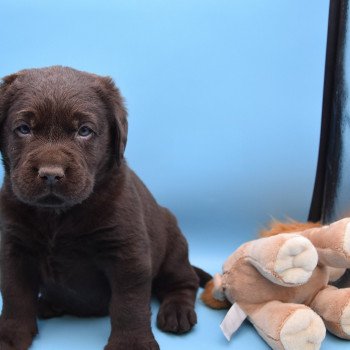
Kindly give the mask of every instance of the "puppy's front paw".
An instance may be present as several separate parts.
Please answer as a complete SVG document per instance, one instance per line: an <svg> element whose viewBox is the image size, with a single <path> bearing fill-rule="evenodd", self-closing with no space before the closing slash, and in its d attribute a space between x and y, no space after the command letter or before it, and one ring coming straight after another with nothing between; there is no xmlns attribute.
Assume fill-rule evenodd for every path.
<svg viewBox="0 0 350 350"><path fill-rule="evenodd" d="M160 349L158 344L154 339L147 341L140 341L133 339L120 339L120 341L115 341L108 343L104 349L105 350L158 350ZM2 350L1 346L0 350Z"/></svg>
<svg viewBox="0 0 350 350"><path fill-rule="evenodd" d="M166 332L177 333L179 334L187 332L197 323L197 317L193 307L188 305L174 302L166 302L161 305L157 318L157 324L160 329Z"/></svg>
<svg viewBox="0 0 350 350"><path fill-rule="evenodd" d="M34 324L23 322L19 322L15 320L0 320L0 350L28 350L32 342L33 337L38 333L37 329L36 324Z"/></svg>

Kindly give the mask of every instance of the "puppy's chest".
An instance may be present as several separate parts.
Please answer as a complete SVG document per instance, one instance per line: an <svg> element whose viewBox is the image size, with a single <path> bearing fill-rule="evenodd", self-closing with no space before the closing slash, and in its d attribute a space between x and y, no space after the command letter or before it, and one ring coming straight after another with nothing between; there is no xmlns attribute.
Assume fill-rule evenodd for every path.
<svg viewBox="0 0 350 350"><path fill-rule="evenodd" d="M96 251L101 244L98 240L84 235L80 235L75 232L67 232L57 230L52 233L47 235L39 253L39 263L41 276L43 281L50 281L61 284L64 284L68 281L74 278L74 276L85 275L92 271L98 263L98 255Z"/></svg>
<svg viewBox="0 0 350 350"><path fill-rule="evenodd" d="M48 238L44 245L42 245L42 249L39 255L39 260L40 272L43 280L53 281L58 283L63 281L69 275L74 274L77 269L82 269L82 266L88 265L89 259L83 248L81 245L74 247L74 242L71 242L68 238L53 236Z"/></svg>

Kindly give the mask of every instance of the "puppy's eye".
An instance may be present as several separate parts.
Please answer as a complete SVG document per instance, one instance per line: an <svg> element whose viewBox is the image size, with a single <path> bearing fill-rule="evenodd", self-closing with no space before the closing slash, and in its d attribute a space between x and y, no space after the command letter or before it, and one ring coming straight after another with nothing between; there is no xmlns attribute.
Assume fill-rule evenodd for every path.
<svg viewBox="0 0 350 350"><path fill-rule="evenodd" d="M81 137L86 138L93 134L93 130L90 128L86 126L81 126L78 131L78 136Z"/></svg>
<svg viewBox="0 0 350 350"><path fill-rule="evenodd" d="M31 128L26 124L22 124L16 128L15 131L19 136L26 136L30 134L31 134Z"/></svg>

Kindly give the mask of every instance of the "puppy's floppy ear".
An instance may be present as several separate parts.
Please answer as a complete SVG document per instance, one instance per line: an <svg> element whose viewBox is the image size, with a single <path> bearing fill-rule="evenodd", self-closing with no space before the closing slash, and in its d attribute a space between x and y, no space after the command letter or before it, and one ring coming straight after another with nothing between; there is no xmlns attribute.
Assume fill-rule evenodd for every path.
<svg viewBox="0 0 350 350"><path fill-rule="evenodd" d="M124 104L123 98L120 93L113 81L111 77L98 77L100 88L98 92L107 105L109 112L112 116L116 131L115 144L116 156L118 165L120 165L124 157L124 152L126 147L128 130L127 111Z"/></svg>
<svg viewBox="0 0 350 350"><path fill-rule="evenodd" d="M14 97L14 89L10 89L13 84L13 83L17 78L19 74L15 73L16 74L9 75L4 77L0 83L0 133L1 133L3 123L6 117L8 110L9 109ZM6 170L6 166L7 168L6 156L3 151L4 151L3 136L0 134L0 151L3 155L3 161Z"/></svg>
<svg viewBox="0 0 350 350"><path fill-rule="evenodd" d="M0 85L0 127L6 116L7 112L7 111L12 101L12 95L10 91L10 87L15 80L17 79L18 75L17 73L3 77L1 82Z"/></svg>

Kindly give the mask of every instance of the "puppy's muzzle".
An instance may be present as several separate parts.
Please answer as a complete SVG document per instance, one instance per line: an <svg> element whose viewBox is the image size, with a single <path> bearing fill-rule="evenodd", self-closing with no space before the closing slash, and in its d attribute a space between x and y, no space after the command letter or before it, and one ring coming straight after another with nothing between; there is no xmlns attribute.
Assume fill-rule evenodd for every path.
<svg viewBox="0 0 350 350"><path fill-rule="evenodd" d="M38 174L39 178L43 181L44 184L51 187L53 186L60 181L64 181L63 180L65 176L65 173L63 168L58 166L45 166L40 168L39 167Z"/></svg>

